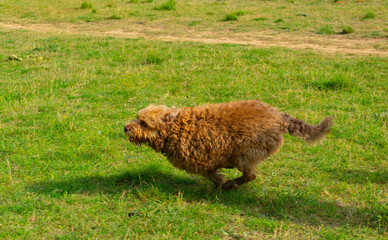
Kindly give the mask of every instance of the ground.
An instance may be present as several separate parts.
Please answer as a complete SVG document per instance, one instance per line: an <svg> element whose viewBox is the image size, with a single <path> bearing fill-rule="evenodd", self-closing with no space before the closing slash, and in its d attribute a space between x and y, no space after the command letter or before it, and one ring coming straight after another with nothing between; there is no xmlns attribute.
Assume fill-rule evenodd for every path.
<svg viewBox="0 0 388 240"><path fill-rule="evenodd" d="M232 33L228 31L221 32L199 31L192 30L178 35L174 35L161 29L156 27L138 23L130 23L122 22L118 23L106 22L79 24L69 23L44 24L8 23L0 23L0 27L4 29L11 29L26 30L38 32L46 32L62 34L80 34L88 36L107 36L136 39L141 38L153 40L180 42L197 42L209 44L220 44L224 43L250 45L261 48L265 48L278 46L293 49L309 49L324 52L346 54L369 55L388 56L387 44L387 40L383 38L379 39L351 39L341 36L330 36L302 35L287 33L277 33L269 30L257 32L253 31L246 33ZM380 45L380 48L375 47Z"/></svg>

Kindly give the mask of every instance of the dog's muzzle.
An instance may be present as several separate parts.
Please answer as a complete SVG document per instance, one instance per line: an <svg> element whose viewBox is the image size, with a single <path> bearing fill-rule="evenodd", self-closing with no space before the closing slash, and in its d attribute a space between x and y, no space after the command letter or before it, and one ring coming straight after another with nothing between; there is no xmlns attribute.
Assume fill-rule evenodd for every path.
<svg viewBox="0 0 388 240"><path fill-rule="evenodd" d="M135 136L131 136L131 131L134 129L130 126L126 125L124 127L124 131L126 135L127 133L128 139L129 141L135 144L139 144L141 142L140 139L136 138Z"/></svg>

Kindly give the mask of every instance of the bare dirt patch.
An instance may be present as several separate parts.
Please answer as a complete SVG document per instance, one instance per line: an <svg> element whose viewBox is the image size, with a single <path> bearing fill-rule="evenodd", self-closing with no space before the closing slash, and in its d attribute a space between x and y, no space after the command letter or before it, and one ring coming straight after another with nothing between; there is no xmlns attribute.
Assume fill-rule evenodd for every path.
<svg viewBox="0 0 388 240"><path fill-rule="evenodd" d="M53 24L31 23L14 23L0 22L0 28L11 30L25 30L46 33L69 34L81 34L91 36L108 36L124 38L142 38L152 40L183 42L197 42L209 44L218 44L222 43L250 45L257 47L285 47L291 49L307 49L330 53L366 55L388 56L388 42L385 38L375 39L353 39L343 35L328 36L315 34L303 35L292 33L280 33L272 31L252 32L239 33L228 31L207 31L182 29L173 31L148 24L137 22L126 22L122 21L115 23L102 21L97 23L57 23Z"/></svg>

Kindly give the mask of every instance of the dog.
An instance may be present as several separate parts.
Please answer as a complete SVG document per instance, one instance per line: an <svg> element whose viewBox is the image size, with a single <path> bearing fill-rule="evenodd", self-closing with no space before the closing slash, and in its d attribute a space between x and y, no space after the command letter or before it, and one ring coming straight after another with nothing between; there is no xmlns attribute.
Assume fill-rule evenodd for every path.
<svg viewBox="0 0 388 240"><path fill-rule="evenodd" d="M147 144L157 152L161 152L176 167L194 174L199 174L211 180L218 189L229 190L234 189L238 186L255 179L256 175L255 170L258 163L279 151L284 141L283 135L288 132L290 135L305 139L308 142L314 142L322 138L330 131L332 124L332 117L327 117L317 125L310 125L286 113L282 113L265 103L255 100L248 100L244 101L235 101L227 103L202 105L194 107L175 108L162 105L151 105L139 111L136 118L125 125L124 130L130 141L136 145ZM242 176L229 181L218 171L223 168L236 168L242 172Z"/></svg>

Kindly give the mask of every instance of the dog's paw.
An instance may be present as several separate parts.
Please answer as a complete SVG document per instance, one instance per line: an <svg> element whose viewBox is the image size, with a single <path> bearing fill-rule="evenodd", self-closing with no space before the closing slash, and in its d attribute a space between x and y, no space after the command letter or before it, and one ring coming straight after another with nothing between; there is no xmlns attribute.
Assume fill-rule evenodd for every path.
<svg viewBox="0 0 388 240"><path fill-rule="evenodd" d="M223 190L232 190L238 187L237 186L232 180L231 180L229 180L223 184L222 187Z"/></svg>

